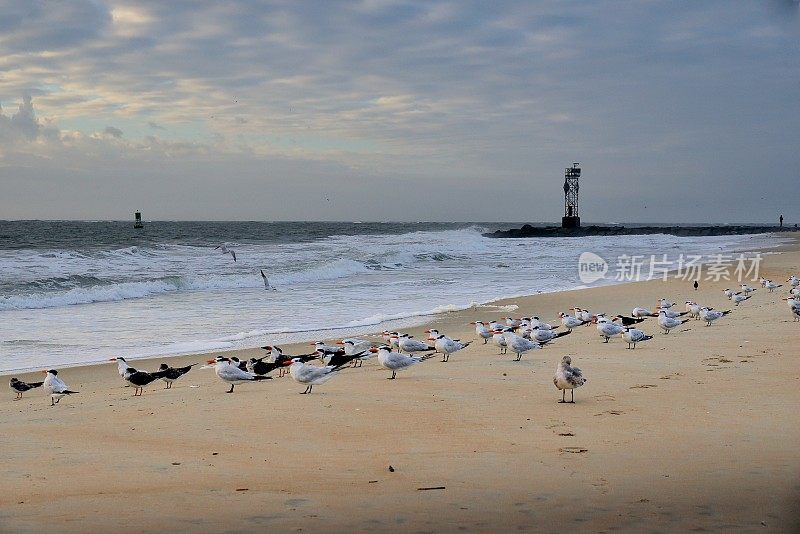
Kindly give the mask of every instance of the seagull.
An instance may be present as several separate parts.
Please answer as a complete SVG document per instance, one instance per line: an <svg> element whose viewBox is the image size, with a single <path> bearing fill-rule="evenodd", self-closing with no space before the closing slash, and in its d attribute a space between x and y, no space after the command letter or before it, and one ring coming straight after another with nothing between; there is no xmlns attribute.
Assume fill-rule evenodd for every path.
<svg viewBox="0 0 800 534"><path fill-rule="evenodd" d="M378 361L381 366L392 371L392 376L386 379L396 379L396 371L404 370L425 360L433 356L430 355L421 357L417 356L410 356L396 352L392 352L388 345L383 345L377 348L368 349L372 352L377 353L378 357Z"/></svg>
<svg viewBox="0 0 800 534"><path fill-rule="evenodd" d="M69 390L67 385L58 377L58 371L53 369L45 371L47 375L43 383L43 388L45 392L51 396L51 406L58 403L63 396L67 395L76 394L79 392Z"/></svg>
<svg viewBox="0 0 800 534"><path fill-rule="evenodd" d="M635 307L632 311L631 315L635 318L654 317L658 315L650 311L649 309L641 307Z"/></svg>
<svg viewBox="0 0 800 534"><path fill-rule="evenodd" d="M134 396L141 396L143 392L143 387L161 378L161 373L148 373L143 371L139 371L132 367L128 367L123 378L133 386L135 387Z"/></svg>
<svg viewBox="0 0 800 534"><path fill-rule="evenodd" d="M597 323L596 327L599 332L604 339L604 343L608 343L609 339L614 336L618 335L624 332L625 328L624 326L616 324L609 320L604 317L597 319Z"/></svg>
<svg viewBox="0 0 800 534"><path fill-rule="evenodd" d="M165 363L161 363L158 372L161 378L166 384L165 389L171 389L173 381L174 382L190 371L193 366L198 365L197 363L188 366L176 368L169 366Z"/></svg>
<svg viewBox="0 0 800 534"><path fill-rule="evenodd" d="M623 340L628 343L628 349L635 349L636 343L647 341L653 339L653 335L647 335L642 331L635 328L626 327L622 333Z"/></svg>
<svg viewBox="0 0 800 534"><path fill-rule="evenodd" d="M570 331L578 326L585 324L582 320L577 318L561 312L559 316L563 325Z"/></svg>
<svg viewBox="0 0 800 534"><path fill-rule="evenodd" d="M675 305L675 303L668 300L664 298L661 298L658 303L658 308L668 309Z"/></svg>
<svg viewBox="0 0 800 534"><path fill-rule="evenodd" d="M665 313L666 316L670 318L676 318L687 314L688 312L686 311L682 312L678 312L670 309L668 308L659 308L659 313L661 312Z"/></svg>
<svg viewBox="0 0 800 534"><path fill-rule="evenodd" d="M217 246L214 250L220 249L223 254L227 254L230 253L236 263L236 255L234 250L233 249L229 249L225 244L220 244L222 245Z"/></svg>
<svg viewBox="0 0 800 534"><path fill-rule="evenodd" d="M475 330L477 335L482 338L485 344L487 344L488 340L492 338L493 333L486 325L483 321L470 322L471 325L475 325Z"/></svg>
<svg viewBox="0 0 800 534"><path fill-rule="evenodd" d="M723 292L728 299L731 300L734 294L733 290L729 289L724 289Z"/></svg>
<svg viewBox="0 0 800 534"><path fill-rule="evenodd" d="M575 317L583 321L586 326L602 314L593 314L589 311L577 307L572 309L575 313Z"/></svg>
<svg viewBox="0 0 800 534"><path fill-rule="evenodd" d="M435 346L431 346L424 342L414 339L406 333L399 335L398 345L401 351L411 354L418 352L431 352L437 350Z"/></svg>
<svg viewBox="0 0 800 534"><path fill-rule="evenodd" d="M260 272L264 282L265 288L267 290L278 291L276 290L278 289L271 285L268 279L263 270L260 270ZM234 254L234 258L235 260L235 256Z"/></svg>
<svg viewBox="0 0 800 534"><path fill-rule="evenodd" d="M511 331L508 331L504 333L507 343L513 352L517 354L517 358L513 361L520 361L523 354L535 349L541 349L542 347L540 344L517 335Z"/></svg>
<svg viewBox="0 0 800 534"><path fill-rule="evenodd" d="M697 303L693 301L685 301L686 310L692 318L699 319L702 306ZM707 308L710 309L712 308Z"/></svg>
<svg viewBox="0 0 800 534"><path fill-rule="evenodd" d="M719 311L713 310L709 308L704 307L701 308L699 316L703 321L707 322L707 326L711 326L712 322L730 313L732 310L723 311Z"/></svg>
<svg viewBox="0 0 800 534"><path fill-rule="evenodd" d="M800 288L796 287L790 290L790 294L796 297L800 296Z"/></svg>
<svg viewBox="0 0 800 534"><path fill-rule="evenodd" d="M328 365L323 367L309 365L304 363L300 358L293 358L289 367L289 373L296 382L307 385L306 389L300 394L307 394L311 393L313 386L321 384L327 381L333 377L335 372L342 368L339 366Z"/></svg>
<svg viewBox="0 0 800 534"><path fill-rule="evenodd" d="M565 390L571 389L571 399L570 403L574 403L574 389L585 384L588 380L582 376L582 372L579 368L571 366L571 358L568 356L564 356L557 368L553 381L556 388L562 391L562 400L558 403L566 403L565 396Z"/></svg>
<svg viewBox="0 0 800 534"><path fill-rule="evenodd" d="M542 322L538 317L533 317L530 322L531 327L533 328L538 326L540 330L552 330L558 328L558 326L553 326L547 323Z"/></svg>
<svg viewBox="0 0 800 534"><path fill-rule="evenodd" d="M242 382L263 380L272 378L265 376L261 376L242 370L237 366L227 357L219 356L213 360L208 360L207 363L214 366L216 375L222 380L231 384L231 386L227 393L232 393L235 385Z"/></svg>
<svg viewBox="0 0 800 534"><path fill-rule="evenodd" d="M658 316L658 322L661 328L663 329L665 334L667 334L673 329L679 326L684 323L689 321L689 319L682 320L668 317L663 309Z"/></svg>
<svg viewBox="0 0 800 534"><path fill-rule="evenodd" d="M375 356L373 353L369 352L369 348L373 347L373 343L369 341L356 338L349 338L337 343L343 344L345 355L355 357L354 361L354 367L361 367L364 361L368 360Z"/></svg>
<svg viewBox="0 0 800 534"><path fill-rule="evenodd" d="M518 328L521 324L521 319L515 319L511 317L503 317L503 318L506 322L506 326L510 327L514 329Z"/></svg>
<svg viewBox="0 0 800 534"><path fill-rule="evenodd" d="M337 346L326 345L323 341L318 341L312 344L315 348L317 353L321 359L335 355L344 355L345 353L344 349Z"/></svg>
<svg viewBox="0 0 800 534"><path fill-rule="evenodd" d="M504 333L506 330L510 331L510 329L497 329L493 331L493 342L500 347L500 355L506 354L508 345Z"/></svg>
<svg viewBox="0 0 800 534"><path fill-rule="evenodd" d="M774 292L774 289L778 289L776 288L782 287L782 284L776 284L770 280L767 280L764 286L765 287L767 288L770 293Z"/></svg>
<svg viewBox="0 0 800 534"><path fill-rule="evenodd" d="M787 303L794 320L795 321L800 320L800 299L796 298L786 298Z"/></svg>
<svg viewBox="0 0 800 534"><path fill-rule="evenodd" d="M286 367L293 358L301 358L302 361L309 361L319 357L318 353L316 352L310 354L294 356L284 355L282 349L277 346L271 346L267 345L260 348L271 352L267 359L268 363L274 363L278 365L279 373L279 377L284 376Z"/></svg>
<svg viewBox="0 0 800 534"><path fill-rule="evenodd" d="M741 284L741 291L747 295L757 290L745 284Z"/></svg>
<svg viewBox="0 0 800 534"><path fill-rule="evenodd" d="M457 339L455 340L448 337L446 335L440 334L436 339L434 344L435 350L443 354L442 362L448 362L451 354L463 349L470 345L472 341L464 343Z"/></svg>
<svg viewBox="0 0 800 534"><path fill-rule="evenodd" d="M109 360L110 361L116 361L118 365L118 372L121 377L124 378L126 370L130 367L124 357L116 357Z"/></svg>
<svg viewBox="0 0 800 534"><path fill-rule="evenodd" d="M796 275L792 275L788 280L787 278L787 282L790 283L791 287L798 287L800 284L800 279Z"/></svg>
<svg viewBox="0 0 800 534"><path fill-rule="evenodd" d="M571 330L560 332L555 332L554 330L544 329L543 330L540 326L536 326L531 329L531 339L541 344L545 344L548 343L554 339L570 334Z"/></svg>
<svg viewBox="0 0 800 534"><path fill-rule="evenodd" d="M42 386L44 382L31 382L29 383L23 382L14 377L10 378L10 388L16 392L16 398L13 400L18 400L22 398L24 392L28 391L35 388Z"/></svg>
<svg viewBox="0 0 800 534"><path fill-rule="evenodd" d="M731 296L731 299L735 304L737 306L742 302L752 297L749 295L743 295L740 293L736 293Z"/></svg>

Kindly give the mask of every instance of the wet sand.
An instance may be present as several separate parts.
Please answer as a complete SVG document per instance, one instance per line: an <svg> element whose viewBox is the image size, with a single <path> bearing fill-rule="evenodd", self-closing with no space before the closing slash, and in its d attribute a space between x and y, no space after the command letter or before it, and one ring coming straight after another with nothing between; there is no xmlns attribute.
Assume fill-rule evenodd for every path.
<svg viewBox="0 0 800 534"><path fill-rule="evenodd" d="M116 532L386 531L419 532L482 531L748 531L797 532L800 527L800 432L797 411L800 406L800 323L793 323L783 298L786 286L769 295L763 288L737 308L720 291L733 282L703 282L695 292L686 281L670 279L531 296L495 304L519 306L513 316L536 315L555 323L558 313L576 305L596 312L627 313L636 305L654 308L656 298L691 299L734 312L708 328L693 320L667 336L660 333L655 319L648 319L641 328L656 338L630 351L619 337L604 345L594 326L586 326L517 362L478 340L443 364L436 357L401 373L396 381L372 359L359 369L347 369L309 395L288 377L237 386L232 395L211 370L195 370L166 391L160 381L136 398L119 377L115 363L61 370L60 375L77 394L52 407L40 390L29 391L21 401L0 401L3 489L0 493L0 532ZM437 316L429 324L454 337L475 340L470 320L496 318L507 314L499 308L485 307ZM551 379L562 355L570 355L590 381L575 393L576 404L561 404ZM794 248L766 259L761 273L781 283L792 273L800 273L800 253ZM162 360L175 365L203 361L206 354L136 362L135 367L153 371ZM307 345L285 347L287 353L311 352ZM240 352L239 357L264 354L257 349ZM26 374L19 379L40 380L42 375ZM421 338L422 327L408 330Z"/></svg>

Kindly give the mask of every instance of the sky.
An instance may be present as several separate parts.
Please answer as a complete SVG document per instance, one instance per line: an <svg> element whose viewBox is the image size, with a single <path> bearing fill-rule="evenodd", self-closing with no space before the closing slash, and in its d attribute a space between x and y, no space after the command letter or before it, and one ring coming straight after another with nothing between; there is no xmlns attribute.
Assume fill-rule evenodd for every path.
<svg viewBox="0 0 800 534"><path fill-rule="evenodd" d="M558 221L563 214L563 168L581 162L580 214L585 222L774 222L782 213L788 223L800 222L800 25L799 0L451 1L377 0L343 1L219 1L9 0L0 5L0 219L129 219L138 208L148 220Z"/></svg>

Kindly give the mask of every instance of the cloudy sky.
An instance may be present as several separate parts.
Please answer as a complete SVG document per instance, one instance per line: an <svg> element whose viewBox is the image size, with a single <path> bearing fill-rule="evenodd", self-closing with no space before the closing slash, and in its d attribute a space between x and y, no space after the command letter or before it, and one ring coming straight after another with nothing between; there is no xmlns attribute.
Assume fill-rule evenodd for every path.
<svg viewBox="0 0 800 534"><path fill-rule="evenodd" d="M578 160L583 166L581 209L584 220L684 222L773 221L782 212L789 222L800 221L800 22L796 0L574 1L421 1L405 0L228 2L77 0L63 1L0 1L0 219L126 219L139 208L147 219L547 221L561 218L563 168Z"/></svg>

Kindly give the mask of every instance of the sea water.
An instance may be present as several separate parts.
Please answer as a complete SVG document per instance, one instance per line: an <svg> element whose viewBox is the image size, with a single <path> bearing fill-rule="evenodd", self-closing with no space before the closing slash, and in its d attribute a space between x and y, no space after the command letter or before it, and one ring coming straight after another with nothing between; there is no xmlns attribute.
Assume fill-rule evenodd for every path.
<svg viewBox="0 0 800 534"><path fill-rule="evenodd" d="M434 314L490 303L503 298L582 287L578 275L578 256L587 250L606 258L622 255L709 254L740 250L764 250L777 243L773 236L676 237L667 235L513 239L495 239L482 236L484 232L513 227L520 224L440 223L217 222L147 222L144 229L136 230L131 222L78 222L0 221L0 372L103 361L118 355L129 358L231 349L345 336L420 324ZM553 320L558 310L520 310L518 314L539 314ZM487 318L505 315L505 310L488 307ZM236 253L236 260L216 247L224 244ZM266 289L259 271L263 270L275 291ZM614 283L611 277L598 283Z"/></svg>

